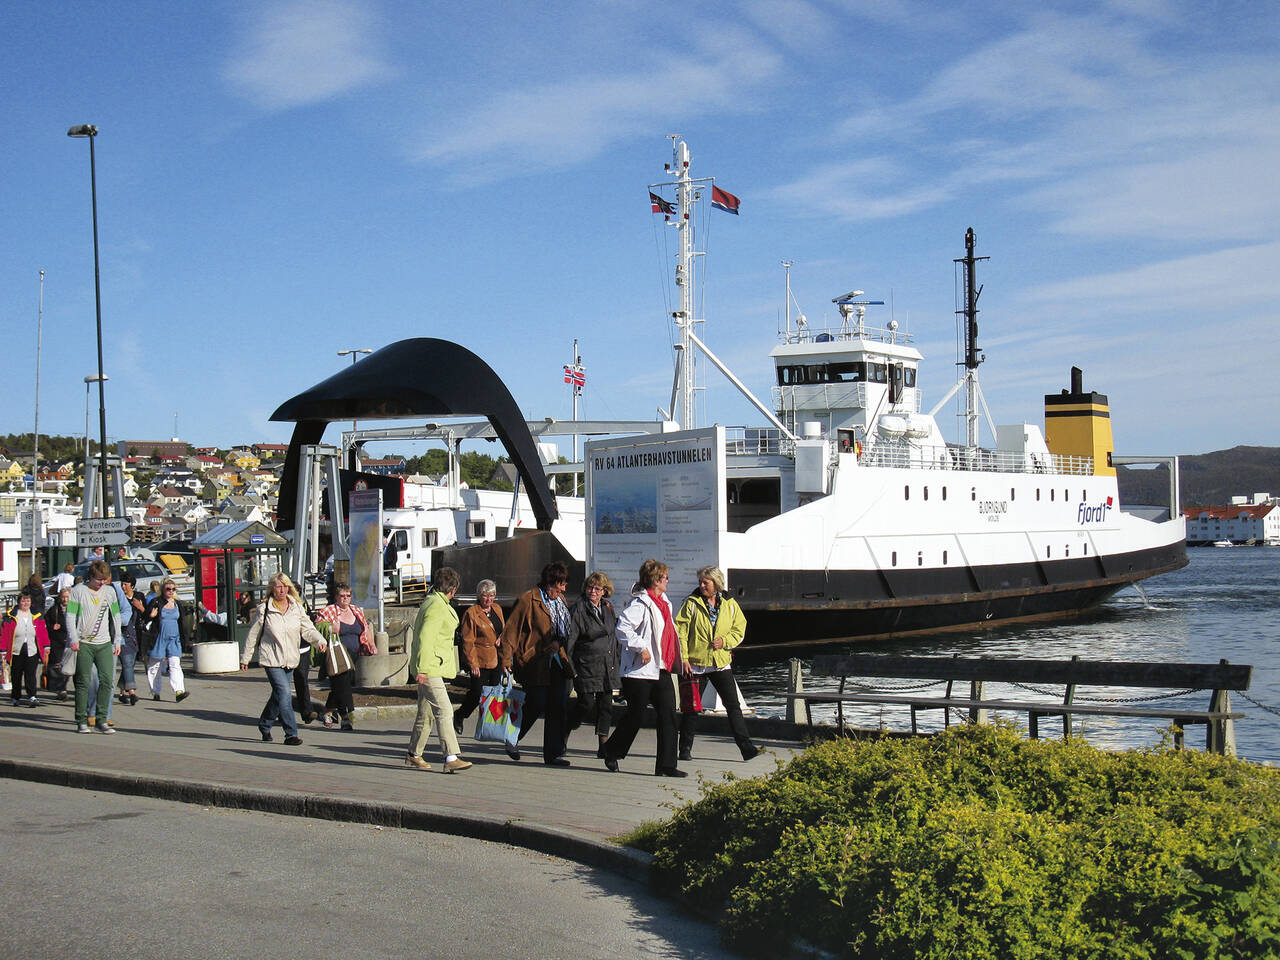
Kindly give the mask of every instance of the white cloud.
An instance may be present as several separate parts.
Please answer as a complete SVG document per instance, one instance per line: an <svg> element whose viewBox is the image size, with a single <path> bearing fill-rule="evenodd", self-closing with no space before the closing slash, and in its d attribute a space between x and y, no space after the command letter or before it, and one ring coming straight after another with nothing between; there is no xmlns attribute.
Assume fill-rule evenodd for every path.
<svg viewBox="0 0 1280 960"><path fill-rule="evenodd" d="M274 111L325 101L381 79L390 73L381 51L372 17L364 6L344 0L292 0L256 7L254 20L223 72L224 79L242 96L265 109Z"/></svg>
<svg viewBox="0 0 1280 960"><path fill-rule="evenodd" d="M455 103L453 115L437 124L446 132L434 136L419 150L418 159L445 164L468 164L465 176L454 176L457 181L479 182L519 169L526 171L564 164L569 157L581 162L600 153L620 138L660 128L675 113L686 118L745 106L744 90L762 85L780 70L780 57L741 32L723 32L693 55L678 57L666 51L654 56L650 68L619 74L581 75L528 88L503 90L477 102Z"/></svg>

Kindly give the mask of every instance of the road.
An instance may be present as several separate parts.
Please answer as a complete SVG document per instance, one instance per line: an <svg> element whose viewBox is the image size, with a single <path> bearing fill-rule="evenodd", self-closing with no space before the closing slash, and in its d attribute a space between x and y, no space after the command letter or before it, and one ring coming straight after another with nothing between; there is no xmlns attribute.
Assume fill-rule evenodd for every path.
<svg viewBox="0 0 1280 960"><path fill-rule="evenodd" d="M444 835L192 805L10 780L3 782L5 816L0 819L0 936L6 955L33 960L188 958L361 957L644 958L730 958L710 925L678 913L672 902L654 897L636 882L527 850Z"/></svg>

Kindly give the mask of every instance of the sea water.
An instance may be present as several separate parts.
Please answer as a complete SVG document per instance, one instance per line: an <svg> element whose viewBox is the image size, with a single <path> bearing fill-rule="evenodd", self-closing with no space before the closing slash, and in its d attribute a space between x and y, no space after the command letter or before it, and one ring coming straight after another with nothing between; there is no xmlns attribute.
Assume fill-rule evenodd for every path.
<svg viewBox="0 0 1280 960"><path fill-rule="evenodd" d="M976 656L1103 660L1215 663L1222 659L1254 666L1250 690L1232 694L1232 709L1245 715L1234 723L1238 754L1253 761L1280 763L1280 553L1280 547L1189 548L1189 565L1178 572L1144 581L1137 588L1126 588L1085 618L1058 623L1000 627L979 631L823 646L821 652L856 652L938 656ZM746 700L760 716L784 715L788 658L812 656L813 650L777 648L751 652L749 642L735 658L735 671ZM1075 732L1096 745L1114 750L1161 743L1168 721L1075 716ZM909 730L910 719L907 707L845 706L846 722L861 727ZM986 684L985 696L1003 699L1061 699L1062 687L1049 687L1041 694L1008 685ZM1077 687L1076 701L1143 698L1160 691ZM1201 710L1209 708L1210 691L1204 690L1154 702L1150 706L1182 705ZM919 713L920 730L937 729L942 725L941 710ZM1193 725L1186 730L1187 746L1204 748L1205 726ZM1054 718L1041 718L1040 737L1061 736L1061 723ZM814 707L814 721L834 722L835 708ZM835 689L835 682L806 678L807 689ZM895 679L868 683L886 689L906 683ZM1025 729L1026 714L1010 714L1008 718Z"/></svg>

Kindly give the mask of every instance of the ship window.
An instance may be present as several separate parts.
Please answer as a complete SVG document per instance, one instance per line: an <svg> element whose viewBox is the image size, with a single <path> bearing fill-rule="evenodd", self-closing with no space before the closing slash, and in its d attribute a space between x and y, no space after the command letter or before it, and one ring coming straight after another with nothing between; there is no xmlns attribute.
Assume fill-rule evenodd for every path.
<svg viewBox="0 0 1280 960"><path fill-rule="evenodd" d="M486 531L486 524L484 520L473 520L468 522L467 531L468 539L484 539Z"/></svg>
<svg viewBox="0 0 1280 960"><path fill-rule="evenodd" d="M1041 496L1041 492L1040 488L1036 488L1036 500L1040 502Z"/></svg>
<svg viewBox="0 0 1280 960"><path fill-rule="evenodd" d="M831 382L860 382L866 380L866 364L853 362L828 363L827 370Z"/></svg>
<svg viewBox="0 0 1280 960"><path fill-rule="evenodd" d="M1068 544L1064 548L1064 556L1069 558L1070 554L1070 548Z"/></svg>
<svg viewBox="0 0 1280 960"><path fill-rule="evenodd" d="M1050 495L1051 502L1055 500L1056 490L1052 487L1050 491L1051 497Z"/></svg>
<svg viewBox="0 0 1280 960"><path fill-rule="evenodd" d="M1064 502L1068 501L1070 499L1069 496L1069 490L1065 489L1064 490Z"/></svg>
<svg viewBox="0 0 1280 960"><path fill-rule="evenodd" d="M422 546L425 548L432 548L438 546L438 538L439 534L437 529L423 529L422 534Z"/></svg>
<svg viewBox="0 0 1280 960"><path fill-rule="evenodd" d="M947 487L944 485L941 492L942 498L945 501L947 498Z"/></svg>
<svg viewBox="0 0 1280 960"><path fill-rule="evenodd" d="M1016 500L1016 488L1011 488L1010 493L1010 501Z"/></svg>
<svg viewBox="0 0 1280 960"><path fill-rule="evenodd" d="M1046 548L1046 559L1050 558L1051 554L1051 547L1047 545Z"/></svg>
<svg viewBox="0 0 1280 960"><path fill-rule="evenodd" d="M929 489L927 485L923 487L923 499L927 501L929 498Z"/></svg>
<svg viewBox="0 0 1280 960"><path fill-rule="evenodd" d="M917 372L914 368L906 367L904 370L904 385L907 387L915 387L916 383L916 376Z"/></svg>
<svg viewBox="0 0 1280 960"><path fill-rule="evenodd" d="M948 561L948 551L943 549L942 554L942 561L943 565L947 565Z"/></svg>
<svg viewBox="0 0 1280 960"><path fill-rule="evenodd" d="M1083 552L1086 557L1088 554L1088 547L1087 543L1083 545Z"/></svg>
<svg viewBox="0 0 1280 960"><path fill-rule="evenodd" d="M886 364L872 363L868 365L868 379L873 382L878 383L887 383L888 380Z"/></svg>
<svg viewBox="0 0 1280 960"><path fill-rule="evenodd" d="M896 567L897 563L897 552L893 551L891 554L891 565Z"/></svg>
<svg viewBox="0 0 1280 960"><path fill-rule="evenodd" d="M976 487L971 487L971 501L976 501Z"/></svg>
<svg viewBox="0 0 1280 960"><path fill-rule="evenodd" d="M904 500L910 500L910 488L907 484L904 488Z"/></svg>
<svg viewBox="0 0 1280 960"><path fill-rule="evenodd" d="M918 553L918 566L923 566L923 550Z"/></svg>

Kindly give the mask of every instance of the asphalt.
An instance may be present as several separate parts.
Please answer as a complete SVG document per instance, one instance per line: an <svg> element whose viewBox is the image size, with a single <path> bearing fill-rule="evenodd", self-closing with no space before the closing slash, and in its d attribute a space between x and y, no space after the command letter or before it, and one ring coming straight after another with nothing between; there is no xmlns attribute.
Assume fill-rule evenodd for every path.
<svg viewBox="0 0 1280 960"><path fill-rule="evenodd" d="M620 845L613 839L643 822L668 818L676 806L699 795L700 782L769 773L798 746L795 741L753 733L762 755L744 763L727 735L699 734L693 761L680 764L691 776L678 780L654 776L655 733L643 728L618 774L610 774L596 755L595 731L584 725L570 736L568 769L542 764L540 722L522 744L523 761L511 762L499 744L474 742L467 732L460 739L462 755L475 766L458 774L446 775L434 733L424 756L433 766L428 773L403 766L412 715L402 708L358 710L355 731L323 728L319 721L301 728L302 746L287 747L278 725L272 743L262 742L255 724L270 691L261 669L237 675L188 677L189 698L177 704L166 682L161 702L152 701L148 692L135 706L113 705L117 735L75 734L73 702L43 698L38 708L10 707L7 694L0 694L0 776L65 786L304 817L426 830L511 844L640 878L649 876L649 855Z"/></svg>

